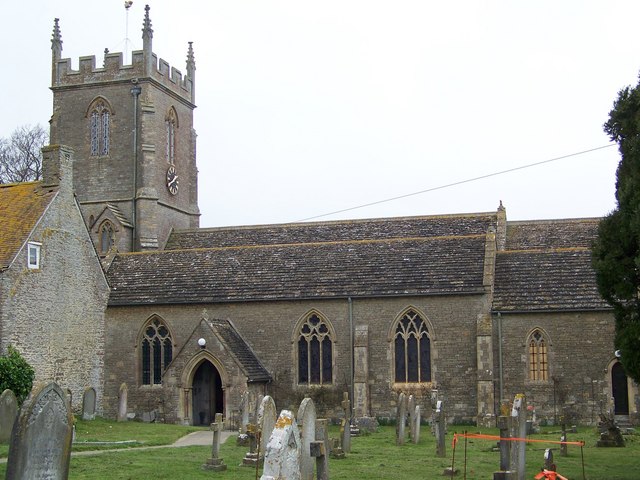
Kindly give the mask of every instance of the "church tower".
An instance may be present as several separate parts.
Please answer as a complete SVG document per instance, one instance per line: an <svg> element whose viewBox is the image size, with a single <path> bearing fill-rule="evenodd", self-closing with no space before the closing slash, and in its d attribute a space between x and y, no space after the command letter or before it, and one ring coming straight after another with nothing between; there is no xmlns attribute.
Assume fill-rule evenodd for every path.
<svg viewBox="0 0 640 480"><path fill-rule="evenodd" d="M105 256L116 250L121 252L162 249L172 228L195 228L199 226L199 213L197 197L196 135L193 125L193 111L195 107L195 62L191 41L188 46L185 76L153 53L152 46L153 32L147 4L142 30L143 50L132 52L132 65L123 65L123 53L111 53L105 48L103 66L97 68L95 56L80 57L78 70L72 70L70 58L62 58L62 40L58 19L55 19L52 41L52 70L53 112L50 122L50 143L68 145L75 151L74 186L83 216L99 254Z"/></svg>

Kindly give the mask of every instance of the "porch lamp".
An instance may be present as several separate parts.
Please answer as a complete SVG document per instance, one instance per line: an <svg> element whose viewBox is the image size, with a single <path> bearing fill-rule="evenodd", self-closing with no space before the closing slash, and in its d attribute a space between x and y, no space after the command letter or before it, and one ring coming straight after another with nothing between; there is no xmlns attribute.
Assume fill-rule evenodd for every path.
<svg viewBox="0 0 640 480"><path fill-rule="evenodd" d="M200 347L200 348L204 349L206 346L206 340L203 338L199 338L197 342Z"/></svg>

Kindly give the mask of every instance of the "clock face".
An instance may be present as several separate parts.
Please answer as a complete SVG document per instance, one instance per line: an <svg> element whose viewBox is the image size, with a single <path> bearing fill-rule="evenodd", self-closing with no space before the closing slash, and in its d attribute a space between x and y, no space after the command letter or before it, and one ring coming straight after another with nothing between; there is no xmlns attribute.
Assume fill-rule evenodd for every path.
<svg viewBox="0 0 640 480"><path fill-rule="evenodd" d="M167 171L166 177L167 187L169 191L172 195L176 195L178 192L178 176L175 168L172 164Z"/></svg>

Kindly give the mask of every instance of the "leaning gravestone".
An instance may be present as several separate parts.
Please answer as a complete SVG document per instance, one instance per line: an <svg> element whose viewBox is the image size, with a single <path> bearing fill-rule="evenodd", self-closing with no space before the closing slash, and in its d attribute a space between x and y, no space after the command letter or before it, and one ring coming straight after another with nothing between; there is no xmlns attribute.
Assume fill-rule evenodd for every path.
<svg viewBox="0 0 640 480"><path fill-rule="evenodd" d="M17 400L12 390L6 388L0 396L0 443L8 443L11 437L12 428L18 413Z"/></svg>
<svg viewBox="0 0 640 480"><path fill-rule="evenodd" d="M292 412L287 410L283 410L278 418L267 445L263 473L260 480L301 480L300 468L301 444L300 434L294 417Z"/></svg>
<svg viewBox="0 0 640 480"><path fill-rule="evenodd" d="M96 402L96 391L91 387L87 387L83 393L82 414L82 420L92 420L95 418Z"/></svg>
<svg viewBox="0 0 640 480"><path fill-rule="evenodd" d="M128 389L126 383L122 383L119 389L119 399L117 419L118 422L124 422L128 420L127 416L128 404L127 406L128 400Z"/></svg>
<svg viewBox="0 0 640 480"><path fill-rule="evenodd" d="M68 478L72 436L73 417L68 407L68 402L64 393L56 383L45 385L40 385L34 388L20 410L20 414L13 428L7 464L6 478L13 480L30 480L34 479L63 480Z"/></svg>
<svg viewBox="0 0 640 480"><path fill-rule="evenodd" d="M311 457L310 450L311 443L316 440L316 410L314 402L311 398L305 398L301 403L298 412L297 419L300 424L301 446L301 456L300 460L301 472L301 480L313 480L315 460Z"/></svg>

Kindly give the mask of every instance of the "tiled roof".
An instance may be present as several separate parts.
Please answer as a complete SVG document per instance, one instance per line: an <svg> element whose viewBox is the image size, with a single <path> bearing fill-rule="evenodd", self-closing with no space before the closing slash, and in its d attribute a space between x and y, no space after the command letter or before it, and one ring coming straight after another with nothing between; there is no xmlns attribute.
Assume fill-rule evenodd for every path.
<svg viewBox="0 0 640 480"><path fill-rule="evenodd" d="M172 233L165 248L166 250L258 245L275 245L299 243L311 243L406 238L429 237L444 237L486 234L489 227L496 224L496 213L479 213L474 214L448 215L341 221L301 223L199 229L191 230L177 230Z"/></svg>
<svg viewBox="0 0 640 480"><path fill-rule="evenodd" d="M600 310L609 308L598 292L594 272L591 266L591 254L590 247L597 233L598 219L563 220L524 222L516 222L507 225L507 249L497 254L493 310L501 312L520 311Z"/></svg>
<svg viewBox="0 0 640 480"><path fill-rule="evenodd" d="M231 352L240 364L249 382L267 382L271 380L271 376L261 363L249 346L239 334L233 325L227 320L210 319L206 320L215 332L216 331L228 348L228 351Z"/></svg>
<svg viewBox="0 0 640 480"><path fill-rule="evenodd" d="M197 303L239 301L370 296L474 293L483 292L483 262L486 234L421 238L406 238L232 247L167 251L152 253L123 254L116 256L108 272L108 279L112 289L109 305Z"/></svg>
<svg viewBox="0 0 640 480"><path fill-rule="evenodd" d="M43 189L40 182L28 182L30 183L8 184L0 185L0 221L3 225L0 229L0 272L10 265L18 251L27 240L30 234L57 192L56 188Z"/></svg>

